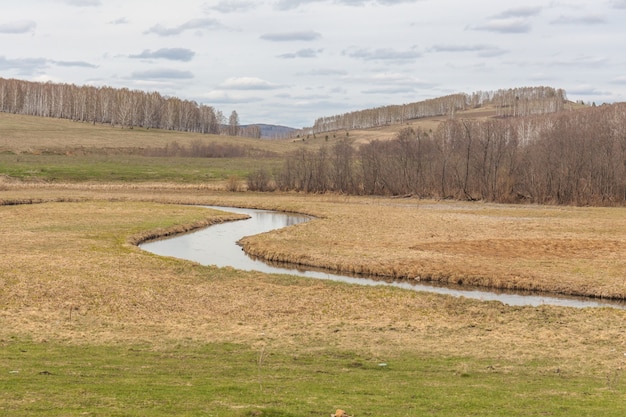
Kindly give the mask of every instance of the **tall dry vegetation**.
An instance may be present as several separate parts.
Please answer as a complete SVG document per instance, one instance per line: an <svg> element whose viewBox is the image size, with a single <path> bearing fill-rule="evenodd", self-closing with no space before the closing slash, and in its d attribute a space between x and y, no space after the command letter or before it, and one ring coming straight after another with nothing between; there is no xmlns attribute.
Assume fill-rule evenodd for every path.
<svg viewBox="0 0 626 417"><path fill-rule="evenodd" d="M206 143L199 140L193 140L187 145L176 142L171 142L162 147L149 147L143 150L143 155L147 156L166 157L190 157L213 158L231 158L254 157L276 157L276 152L270 150L232 143L220 143L210 142Z"/></svg>
<svg viewBox="0 0 626 417"><path fill-rule="evenodd" d="M590 205L626 204L626 103L547 115L483 120L446 120L433 132L405 128L392 141L376 141L354 148L348 138L342 138L329 147L314 151L301 149L288 158L276 180L280 189L310 192L336 192L372 195L397 195L410 194L425 197L511 202L520 201L538 203Z"/></svg>

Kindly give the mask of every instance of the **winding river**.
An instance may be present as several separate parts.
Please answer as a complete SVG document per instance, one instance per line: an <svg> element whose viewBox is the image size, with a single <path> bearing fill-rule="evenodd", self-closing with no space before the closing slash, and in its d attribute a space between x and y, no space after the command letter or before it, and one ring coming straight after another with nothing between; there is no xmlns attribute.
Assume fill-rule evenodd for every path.
<svg viewBox="0 0 626 417"><path fill-rule="evenodd" d="M140 245L142 249L158 255L174 257L193 261L205 265L214 265L220 267L231 267L242 270L296 275L310 278L331 280L354 284L374 286L379 285L387 285L411 290L431 292L488 301L496 300L511 306L536 306L544 304L582 308L591 307L609 307L626 309L626 303L617 301L515 292L474 290L455 286L441 286L413 281L397 281L340 275L322 270L303 269L303 267L284 264L279 265L266 263L248 256L237 243L241 238L309 221L310 217L301 215L262 210L227 207L207 206L224 211L248 215L249 219L218 224L190 233L166 239L147 242Z"/></svg>

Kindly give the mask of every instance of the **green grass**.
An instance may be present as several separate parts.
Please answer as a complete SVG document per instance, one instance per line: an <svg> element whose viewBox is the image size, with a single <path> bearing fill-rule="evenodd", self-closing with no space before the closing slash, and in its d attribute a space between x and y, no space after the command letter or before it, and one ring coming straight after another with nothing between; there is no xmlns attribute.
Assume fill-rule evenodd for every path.
<svg viewBox="0 0 626 417"><path fill-rule="evenodd" d="M83 415L140 416L329 416L337 407L357 416L523 416L539 415L562 416L623 416L626 410L624 385L617 378L613 380L548 371L546 364L528 363L522 364L488 363L469 358L422 357L405 353L383 358L363 356L354 351L331 348L312 354L275 352L270 348L257 349L235 344L179 344L164 348L142 345L76 346L53 343L37 343L14 339L0 343L0 414L19 416L74 416Z"/></svg>
<svg viewBox="0 0 626 417"><path fill-rule="evenodd" d="M244 179L252 171L262 167L269 170L276 169L280 164L280 160L268 158L253 159L249 158L189 158L167 157L149 157L129 155L77 155L71 156L47 154L14 154L2 153L0 157L0 175L6 175L24 180L35 180L81 182L85 181L102 182L115 182L119 181L138 182L150 181L163 182L196 183L225 179L234 175Z"/></svg>

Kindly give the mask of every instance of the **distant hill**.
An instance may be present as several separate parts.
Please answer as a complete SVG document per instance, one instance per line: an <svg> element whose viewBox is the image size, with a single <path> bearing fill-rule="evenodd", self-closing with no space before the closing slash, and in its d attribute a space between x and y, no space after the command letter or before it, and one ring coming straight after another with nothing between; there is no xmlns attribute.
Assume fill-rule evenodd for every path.
<svg viewBox="0 0 626 417"><path fill-rule="evenodd" d="M241 128L246 129L252 127L259 127L261 134L261 138L272 139L277 139L286 138L290 137L292 133L299 129L296 129L289 127L277 125L261 124L253 124L249 125L242 125Z"/></svg>

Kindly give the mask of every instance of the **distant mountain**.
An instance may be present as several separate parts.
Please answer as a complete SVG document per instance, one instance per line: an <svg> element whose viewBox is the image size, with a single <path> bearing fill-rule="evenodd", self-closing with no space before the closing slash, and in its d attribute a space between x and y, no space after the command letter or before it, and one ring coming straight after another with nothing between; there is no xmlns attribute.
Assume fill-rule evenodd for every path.
<svg viewBox="0 0 626 417"><path fill-rule="evenodd" d="M242 125L241 128L259 127L261 134L261 138L274 139L282 138L286 138L290 136L293 131L299 130L289 127L277 125L261 124L251 124L249 125Z"/></svg>

